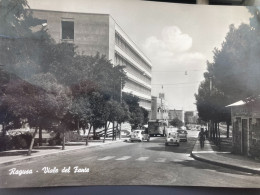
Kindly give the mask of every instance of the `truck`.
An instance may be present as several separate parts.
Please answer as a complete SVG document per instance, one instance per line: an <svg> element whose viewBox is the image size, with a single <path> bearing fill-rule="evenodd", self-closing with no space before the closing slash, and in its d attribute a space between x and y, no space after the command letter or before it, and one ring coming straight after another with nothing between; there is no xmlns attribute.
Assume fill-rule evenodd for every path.
<svg viewBox="0 0 260 195"><path fill-rule="evenodd" d="M165 132L167 124L164 120L152 120L148 121L148 132L150 136L150 137L159 136L165 136Z"/></svg>

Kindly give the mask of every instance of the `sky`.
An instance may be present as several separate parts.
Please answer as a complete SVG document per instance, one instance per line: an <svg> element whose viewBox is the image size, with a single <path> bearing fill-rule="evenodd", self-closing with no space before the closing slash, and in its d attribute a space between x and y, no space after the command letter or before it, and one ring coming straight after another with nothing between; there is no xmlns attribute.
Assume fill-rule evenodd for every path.
<svg viewBox="0 0 260 195"><path fill-rule="evenodd" d="M203 74L207 68L207 61L212 62L214 48L220 49L231 24L233 24L237 27L242 23L248 24L251 16L246 7L240 6L227 6L197 5L168 3L134 0L41 0L28 0L29 6L33 9L41 9L63 11L74 12L97 13L111 14L117 23L139 48L152 62L152 95L157 97L159 93L165 93L165 98L170 109L196 110L195 99L194 93L197 93L200 82L204 79Z"/></svg>

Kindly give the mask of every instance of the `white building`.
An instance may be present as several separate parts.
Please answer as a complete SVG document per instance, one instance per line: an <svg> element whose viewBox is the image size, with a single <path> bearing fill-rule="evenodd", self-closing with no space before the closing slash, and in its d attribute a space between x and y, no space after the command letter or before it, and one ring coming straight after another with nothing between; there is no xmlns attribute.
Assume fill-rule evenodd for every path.
<svg viewBox="0 0 260 195"><path fill-rule="evenodd" d="M113 64L126 66L125 70L127 75L127 79L125 87L123 88L123 92L131 93L140 98L140 106L141 106L149 111L151 110L151 81L152 77L151 73L152 69L152 63L142 52L109 14L98 14L84 13L66 12L43 10L32 10L34 17L44 20L44 25L53 39L58 43L64 41L73 43L78 46L78 51L88 55L94 55L98 52L107 56L107 57Z"/></svg>

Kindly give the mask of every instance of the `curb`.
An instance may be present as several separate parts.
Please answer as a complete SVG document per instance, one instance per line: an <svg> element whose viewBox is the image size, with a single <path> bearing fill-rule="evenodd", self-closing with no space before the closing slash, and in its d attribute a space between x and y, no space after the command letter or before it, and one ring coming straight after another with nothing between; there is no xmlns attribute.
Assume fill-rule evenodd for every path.
<svg viewBox="0 0 260 195"><path fill-rule="evenodd" d="M83 150L89 148L101 147L105 145L108 145L116 143L124 142L124 140L122 139L120 140L113 141L111 142L103 143L99 145L87 146L76 148L67 149L63 150L59 150L52 153L42 154L31 156L26 157L22 159L23 158L17 159L16 159L4 162L0 162L0 167L9 165L17 163L26 162L31 160L35 158L43 158L45 157L58 155L63 154L67 152L70 152L76 150Z"/></svg>
<svg viewBox="0 0 260 195"><path fill-rule="evenodd" d="M193 150L190 155L192 157L196 160L197 160L211 164L223 167L228 168L239 171L244 172L256 174L260 175L260 170L250 169L252 168L243 167L235 165L228 164L223 162L215 161L210 160L206 158L200 157L193 153Z"/></svg>

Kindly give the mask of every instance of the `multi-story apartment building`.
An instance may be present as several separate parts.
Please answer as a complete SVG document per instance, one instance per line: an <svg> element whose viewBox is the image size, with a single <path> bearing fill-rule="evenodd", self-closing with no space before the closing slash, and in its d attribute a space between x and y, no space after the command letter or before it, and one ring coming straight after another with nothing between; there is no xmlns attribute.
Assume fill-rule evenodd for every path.
<svg viewBox="0 0 260 195"><path fill-rule="evenodd" d="M78 52L82 52L86 55L96 55L97 52L106 56L115 65L124 65L127 76L127 80L123 92L131 93L140 98L140 106L141 106L149 111L151 110L151 81L152 77L151 73L152 69L152 63L141 51L109 14L98 14L84 13L66 12L43 10L33 10L33 15L38 18L44 21L44 25L53 39L58 43L65 41L73 43L78 46Z"/></svg>

